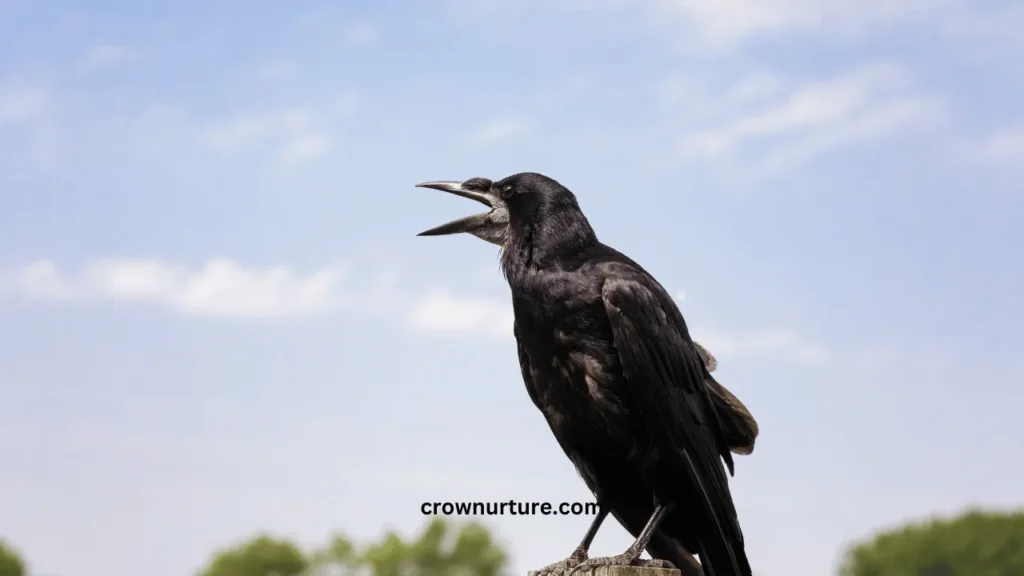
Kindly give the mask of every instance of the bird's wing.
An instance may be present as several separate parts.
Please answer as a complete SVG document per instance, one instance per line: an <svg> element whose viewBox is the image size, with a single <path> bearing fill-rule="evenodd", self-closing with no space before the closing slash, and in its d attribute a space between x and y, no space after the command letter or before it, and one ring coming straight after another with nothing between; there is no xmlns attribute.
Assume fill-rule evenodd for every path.
<svg viewBox="0 0 1024 576"><path fill-rule="evenodd" d="M702 530L702 562L710 562L717 574L750 574L743 547L743 539L721 458L730 455L725 447L704 381L706 372L699 354L689 337L682 316L654 281L646 282L643 277L627 279L613 277L606 280L602 288L602 297L610 324L616 350L638 413L664 458L676 460L680 473L685 473L704 512L703 518L695 518Z"/></svg>

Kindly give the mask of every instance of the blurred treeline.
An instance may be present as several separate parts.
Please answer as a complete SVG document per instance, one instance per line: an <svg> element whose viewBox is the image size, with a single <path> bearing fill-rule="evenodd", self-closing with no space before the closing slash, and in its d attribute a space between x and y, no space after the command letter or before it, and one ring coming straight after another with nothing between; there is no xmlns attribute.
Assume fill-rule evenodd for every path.
<svg viewBox="0 0 1024 576"><path fill-rule="evenodd" d="M322 548L304 550L293 542L266 534L258 534L246 541L214 552L198 576L509 576L509 554L486 527L477 523L456 524L436 517L415 537L408 540L389 532L378 541L361 546L341 534L332 536ZM913 523L882 531L850 547L839 570L841 576L1024 576L1024 509L1005 512L972 510L956 517ZM0 540L0 576L31 576L30 568L13 545Z"/></svg>

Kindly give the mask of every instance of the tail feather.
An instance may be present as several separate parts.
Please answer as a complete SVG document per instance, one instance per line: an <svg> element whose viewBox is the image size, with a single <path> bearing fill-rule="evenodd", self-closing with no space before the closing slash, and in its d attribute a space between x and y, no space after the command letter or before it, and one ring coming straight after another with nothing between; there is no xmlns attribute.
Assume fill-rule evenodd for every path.
<svg viewBox="0 0 1024 576"><path fill-rule="evenodd" d="M691 481L698 490L695 495L701 509L703 519L693 519L705 525L699 532L699 553L702 566L707 576L752 576L752 571L744 549L743 537L730 494L722 493L709 494L708 488L694 464L689 454L684 452Z"/></svg>
<svg viewBox="0 0 1024 576"><path fill-rule="evenodd" d="M701 345L695 341L692 341L706 369L709 373L714 372L717 367L717 361L715 357Z"/></svg>
<svg viewBox="0 0 1024 576"><path fill-rule="evenodd" d="M757 423L747 407L731 392L710 375L717 369L717 360L707 349L697 342L692 341L708 374L705 379L705 383L708 387L712 404L721 424L728 448L732 453L740 455L750 455L753 451L755 441L759 431Z"/></svg>
<svg viewBox="0 0 1024 576"><path fill-rule="evenodd" d="M652 558L671 562L681 572L682 576L707 576L701 565L696 559L679 541L663 531L658 529L646 549Z"/></svg>
<svg viewBox="0 0 1024 576"><path fill-rule="evenodd" d="M700 542L698 554L705 576L752 576L752 570L742 548L737 549L720 540L714 539L707 539Z"/></svg>
<svg viewBox="0 0 1024 576"><path fill-rule="evenodd" d="M727 445L730 451L739 455L748 455L753 452L755 442L759 432L758 424L748 409L735 395L708 374L704 379L709 391L709 396Z"/></svg>

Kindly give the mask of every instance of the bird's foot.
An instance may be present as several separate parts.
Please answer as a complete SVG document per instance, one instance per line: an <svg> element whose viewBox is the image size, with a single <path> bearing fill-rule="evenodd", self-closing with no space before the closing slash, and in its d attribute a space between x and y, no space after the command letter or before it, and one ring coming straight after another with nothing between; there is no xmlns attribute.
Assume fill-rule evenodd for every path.
<svg viewBox="0 0 1024 576"><path fill-rule="evenodd" d="M586 560L578 565L566 574L566 576L573 576L578 573L585 572L593 573L599 567L624 566L637 566L658 568L675 569L676 567L670 562L663 560L652 560L640 559L638 554L634 555L629 552L617 556L593 558Z"/></svg>
<svg viewBox="0 0 1024 576"><path fill-rule="evenodd" d="M531 573L531 576L566 576L569 570L588 560L588 553L581 548L577 548L569 557L561 561L552 564Z"/></svg>

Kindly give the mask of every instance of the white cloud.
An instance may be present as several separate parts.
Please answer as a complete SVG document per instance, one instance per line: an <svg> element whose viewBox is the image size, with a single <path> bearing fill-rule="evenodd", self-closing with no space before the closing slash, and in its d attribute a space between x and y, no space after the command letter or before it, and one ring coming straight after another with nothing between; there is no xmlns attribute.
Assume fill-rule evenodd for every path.
<svg viewBox="0 0 1024 576"><path fill-rule="evenodd" d="M988 164L1024 163L1024 124L1018 124L1004 128L991 135L982 145L977 154L977 158L980 162Z"/></svg>
<svg viewBox="0 0 1024 576"><path fill-rule="evenodd" d="M752 38L791 36L795 34L835 35L877 30L881 26L936 16L959 4L958 0L860 0L856 2L841 0L661 0L655 4L656 14L665 25L672 27L676 35L687 47L711 51L728 50Z"/></svg>
<svg viewBox="0 0 1024 576"><path fill-rule="evenodd" d="M329 151L331 143L329 137L320 130L313 110L301 107L293 107L260 114L247 115L207 126L204 131L204 140L207 146L217 152L230 153L262 144L268 144L276 149L279 159L286 163L295 163L313 160L322 156Z"/></svg>
<svg viewBox="0 0 1024 576"><path fill-rule="evenodd" d="M713 355L718 358L733 356L773 356L803 363L813 364L826 362L831 357L826 347L804 338L792 331L786 330L772 330L758 331L743 335L735 336L724 335L713 332L694 329L691 334L694 339L699 342Z"/></svg>
<svg viewBox="0 0 1024 576"><path fill-rule="evenodd" d="M187 272L179 267L175 267L156 260L136 259L115 260L107 259L95 262L86 267L81 283L81 289L103 296L115 299L136 300L173 300L180 289Z"/></svg>
<svg viewBox="0 0 1024 576"><path fill-rule="evenodd" d="M7 290L17 290L32 296L51 299L68 298L74 296L74 289L69 282L62 274L54 263L46 260L32 263L17 271L0 277L0 288Z"/></svg>
<svg viewBox="0 0 1024 576"><path fill-rule="evenodd" d="M290 164L303 162L315 159L326 154L330 148L330 141L325 135L310 131L302 131L285 140L281 154L282 161Z"/></svg>
<svg viewBox="0 0 1024 576"><path fill-rule="evenodd" d="M43 115L51 99L49 91L43 88L14 82L10 82L0 85L0 124L9 123L24 122L38 118Z"/></svg>
<svg viewBox="0 0 1024 576"><path fill-rule="evenodd" d="M92 47L82 60L78 63L78 70L80 74L88 74L100 71L112 69L128 62L136 57L135 52L127 47L116 45L98 45Z"/></svg>
<svg viewBox="0 0 1024 576"><path fill-rule="evenodd" d="M357 101L355 92L344 91L321 103L313 106L299 105L253 111L217 119L199 119L192 116L185 110L168 105L154 105L143 112L135 125L140 137L139 145L168 156L174 152L191 151L196 148L204 148L221 156L251 159L255 156L269 157L274 165L292 167L322 159L334 150L337 130L343 122L355 113Z"/></svg>
<svg viewBox="0 0 1024 576"><path fill-rule="evenodd" d="M449 10L457 18L495 19L506 20L513 17L546 15L558 10L576 17L581 13L613 14L622 19L639 17L651 23L683 49L713 54L729 51L755 39L792 38L799 36L814 36L818 38L841 39L876 32L883 27L916 22L937 23L957 12L957 8L970 4L963 0L657 0L647 2L615 0L448 0Z"/></svg>
<svg viewBox="0 0 1024 576"><path fill-rule="evenodd" d="M214 124L207 129L207 143L211 148L223 152L230 152L259 141L288 132L296 132L309 123L310 112L300 108L293 108L260 115L252 115Z"/></svg>
<svg viewBox="0 0 1024 576"><path fill-rule="evenodd" d="M497 339L509 339L513 337L514 314L510 302L489 298L478 298L455 296L452 292L440 289L431 292L414 306L408 322L413 330L460 336L478 336Z"/></svg>
<svg viewBox="0 0 1024 576"><path fill-rule="evenodd" d="M227 259L214 259L199 268L172 265L156 259L103 259L88 264L77 275L71 276L63 273L50 261L38 261L3 276L0 287L32 299L118 300L156 303L183 313L198 316L232 318L278 318L329 313L351 303L342 291L343 270L328 267L303 276L285 267L259 269L247 268Z"/></svg>
<svg viewBox="0 0 1024 576"><path fill-rule="evenodd" d="M498 143L529 134L533 129L533 123L530 119L516 115L506 115L486 122L470 130L466 137L467 144L484 145Z"/></svg>
<svg viewBox="0 0 1024 576"><path fill-rule="evenodd" d="M681 138L680 148L684 156L697 159L728 159L751 152L759 143L772 151L762 154L763 167L769 170L789 168L811 157L852 142L886 135L902 130L927 125L939 119L944 111L944 102L939 96L913 93L909 76L898 66L887 64L874 64L855 69L828 80L811 82L793 87L780 99L765 103L752 110L743 106L732 106L716 124L689 131ZM741 82L729 91L733 101L760 100L777 91L782 81L761 76ZM723 112L723 104L713 112Z"/></svg>

